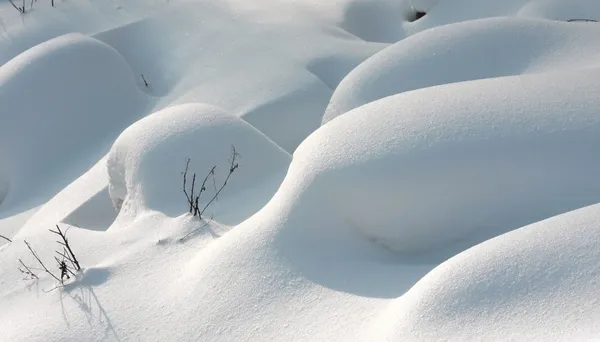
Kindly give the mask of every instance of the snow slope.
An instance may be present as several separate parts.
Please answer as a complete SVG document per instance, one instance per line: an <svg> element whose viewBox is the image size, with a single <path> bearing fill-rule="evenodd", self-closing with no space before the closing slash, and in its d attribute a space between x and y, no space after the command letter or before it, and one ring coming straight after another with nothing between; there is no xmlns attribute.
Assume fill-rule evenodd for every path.
<svg viewBox="0 0 600 342"><path fill-rule="evenodd" d="M162 97L154 109L159 110L172 105L196 102L216 105L250 123L287 151L292 152L301 141L320 125L320 120L333 90L344 75L365 59L385 46L381 44L365 42L345 32L329 20L324 20L314 13L315 9L302 4L295 5L278 2L260 1L253 6L244 1L224 2L200 1L171 6L161 14L96 34L97 38L114 47L129 61L138 74L144 74L150 84L153 93Z"/></svg>
<svg viewBox="0 0 600 342"><path fill-rule="evenodd" d="M446 261L420 280L406 295L391 303L379 319L369 338L384 341L395 341L408 335L417 340L446 340L448 331L452 332L452 340L573 340L584 341L595 340L600 333L598 323L600 312L598 308L599 275L598 262L600 257L599 240L600 206L594 205L536 223L485 242Z"/></svg>
<svg viewBox="0 0 600 342"><path fill-rule="evenodd" d="M323 124L352 109L384 97L408 91L442 84L488 78L563 70L574 70L598 65L597 59L600 54L600 25L580 24L516 18L497 18L465 22L432 29L403 40L374 55L347 75L336 89L324 114Z"/></svg>
<svg viewBox="0 0 600 342"><path fill-rule="evenodd" d="M600 118L597 114L599 83L594 80L600 69L595 68L580 71L562 72L457 83L410 92L382 99L349 112L325 125L306 140L295 154L293 164L310 160L311 165L300 173L316 174L317 189L336 198L334 211L343 215L367 235L400 252L424 252L434 250L466 237L472 239L487 238L538 220L600 201L599 189L595 181L600 165L595 157Z"/></svg>
<svg viewBox="0 0 600 342"><path fill-rule="evenodd" d="M79 34L70 34L50 40L27 51L0 67L0 102L2 106L0 132L0 184L7 184L0 187L0 193L4 193L2 207L9 209L26 201L48 200L48 195L61 189L85 171L99 159L121 131L142 115L150 101L135 85L132 73L125 61L115 50L99 41ZM34 190L41 197L37 199L28 195Z"/></svg>
<svg viewBox="0 0 600 342"><path fill-rule="evenodd" d="M35 2L22 16L5 0L0 0L0 231L13 242L0 239L0 341L250 341L592 340L597 337L598 243L599 106L598 23L564 23L575 16L600 16L600 6L594 0L342 0L110 1ZM202 218L190 216L182 186L182 171L190 157L189 177L195 172L201 179L216 164L215 181L199 201L206 204L230 169L231 145L241 156L228 184ZM25 239L54 272L56 249L62 248L48 229L62 226L84 269L62 286L40 269L24 243ZM40 279L26 280L17 260L33 267Z"/></svg>

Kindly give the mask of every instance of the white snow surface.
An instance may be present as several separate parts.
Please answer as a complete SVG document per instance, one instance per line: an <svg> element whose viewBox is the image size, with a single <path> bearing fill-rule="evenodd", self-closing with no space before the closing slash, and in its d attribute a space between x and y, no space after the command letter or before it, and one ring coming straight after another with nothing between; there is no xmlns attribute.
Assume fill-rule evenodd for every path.
<svg viewBox="0 0 600 342"><path fill-rule="evenodd" d="M561 72L473 81L428 88L384 98L351 111L325 125L308 138L295 153L293 164L311 165L299 173L316 175L316 187L323 197L331 193L336 210L369 237L377 240L394 250L411 254L435 251L457 240L487 238L544 218L600 201L600 188L595 179L600 169L600 161L594 157L600 130L600 118L596 109L600 104L597 95L600 84L594 75L600 75L600 69L596 68L574 72Z"/></svg>
<svg viewBox="0 0 600 342"><path fill-rule="evenodd" d="M108 155L107 166L109 181L108 189L110 197L117 210L123 208L130 216L147 209L154 209L177 217L181 213L182 183L182 173L185 169L187 158L190 162L186 182L186 188L190 196L193 174L197 174L195 190L198 194L202 182L212 168L216 166L214 177L210 177L199 203L205 205L215 194L230 170L233 150L240 155L235 162L245 171L233 175L220 199L236 196L236 192L248 191L260 183L263 189L255 192L251 205L261 208L274 192L285 174L290 159L290 155L245 121L216 107L202 104L185 104L171 107L150 115L127 128L117 139ZM276 185L264 201L259 198L266 189L266 182Z"/></svg>
<svg viewBox="0 0 600 342"><path fill-rule="evenodd" d="M175 0L55 1L55 7L44 1L27 2L23 15L8 2L0 0L0 234L13 242L0 238L0 341L504 341L592 341L600 336L598 325L600 190L598 148L600 138L599 23L566 21L573 19L600 20L600 3L594 0L255 0ZM47 229L62 227L83 268L62 285L42 271L24 243L26 239L49 268L56 273L56 236ZM232 145L238 153L235 172L201 218L192 216L181 185L188 157L187 189L196 173L196 189L213 166L217 167L198 203L208 204L230 170ZM19 259L40 277L24 280Z"/></svg>
<svg viewBox="0 0 600 342"><path fill-rule="evenodd" d="M0 68L0 101L2 108L0 131L0 185L0 195L6 188L3 209L24 201L38 201L27 194L34 191L43 196L49 191L56 192L69 183L97 161L114 140L120 131L140 117L150 100L136 87L131 70L123 58L111 47L95 39L74 33L50 40L24 52Z"/></svg>
<svg viewBox="0 0 600 342"><path fill-rule="evenodd" d="M600 288L598 281L600 249L599 229L600 219L600 205L593 205L530 225L487 241L448 260L424 277L402 297L392 302L377 320L371 331L377 340L396 341L408 335L417 340L442 340L447 338L446 332L452 331L452 340L564 340L571 339L581 341L596 340L600 330L597 323L600 318L597 295Z"/></svg>
<svg viewBox="0 0 600 342"><path fill-rule="evenodd" d="M484 20L471 21L434 28L400 41L373 56L349 73L335 90L324 115L323 123L362 105L384 97L412 90L450 83L472 80L524 74L531 74L562 70L575 70L598 65L598 59L600 55L600 25L585 25L553 21L516 18L493 18Z"/></svg>

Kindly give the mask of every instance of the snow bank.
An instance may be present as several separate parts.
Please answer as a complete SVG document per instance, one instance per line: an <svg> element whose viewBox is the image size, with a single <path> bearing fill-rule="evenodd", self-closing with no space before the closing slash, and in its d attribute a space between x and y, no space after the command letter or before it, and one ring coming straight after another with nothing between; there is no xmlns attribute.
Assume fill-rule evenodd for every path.
<svg viewBox="0 0 600 342"><path fill-rule="evenodd" d="M29 193L34 189L38 195L45 194L46 188L55 191L67 184L96 162L121 130L137 118L146 106L147 99L136 87L129 68L123 59L114 49L94 39L78 34L71 34L53 39L28 50L0 67L0 101L2 108L0 115L0 167L0 183L8 184L8 193L3 206L30 197Z"/></svg>
<svg viewBox="0 0 600 342"><path fill-rule="evenodd" d="M565 73L554 73L473 81L423 89L386 98L358 108L324 125L303 142L295 153L288 177L309 184L307 192L327 202L334 213L353 223L363 234L401 253L423 253L447 246L464 239L470 243L499 234L556 214L600 201L600 185L596 180L600 167L595 149L599 142L600 119L596 110L600 105L597 95L600 83L594 76L600 73L599 68Z"/></svg>
<svg viewBox="0 0 600 342"><path fill-rule="evenodd" d="M461 23L432 29L401 41L376 54L361 64L346 76L336 89L324 114L323 124L356 107L387 96L412 90L437 85L470 80L560 70L578 69L596 64L600 54L600 26L584 26L576 24L527 19L507 18L500 18Z"/></svg>
<svg viewBox="0 0 600 342"><path fill-rule="evenodd" d="M565 21L573 19L585 19L600 20L600 3L592 0L574 0L566 2L559 0L533 0L528 3L518 11L517 16L538 17Z"/></svg>
<svg viewBox="0 0 600 342"><path fill-rule="evenodd" d="M110 197L117 208L121 206L134 215L144 208L154 209L172 215L178 215L187 211L185 196L182 191L182 173L185 169L187 157L191 159L188 177L188 187L192 185L192 173L197 173L196 185L197 189L212 167L216 165L216 183L217 187L223 182L229 170L232 145L239 154L239 168L232 176L230 181L220 197L225 199L270 179L276 187L269 186L273 192L285 173L290 156L261 133L241 119L231 115L216 107L202 104L188 104L168 108L153 114L137 122L125 130L114 143L107 161ZM215 187L211 179L207 186L207 191L201 199L201 203L211 198L215 192ZM261 199L259 195L255 200L259 210Z"/></svg>
<svg viewBox="0 0 600 342"><path fill-rule="evenodd" d="M412 23L407 23L403 25L408 36L435 27L478 19L502 17L524 16L544 19L565 21L576 18L582 15L586 18L599 20L600 3L593 0L573 0L569 1L553 0L507 0L501 1L491 0L409 0L413 8L422 10L427 13L424 17Z"/></svg>
<svg viewBox="0 0 600 342"><path fill-rule="evenodd" d="M396 341L408 336L415 340L448 340L462 341L475 339L482 340L594 340L600 333L600 309L597 298L600 286L600 205L594 205L530 225L480 244L446 261L420 280L406 295L392 303L383 315L377 319L376 328L371 331L381 341Z"/></svg>
<svg viewBox="0 0 600 342"><path fill-rule="evenodd" d="M44 159L56 166L56 179L39 178L38 184L59 189L83 172L84 156L96 165L48 201L33 184L13 180L51 169L15 142L33 143L31 125L17 125L1 112L0 130L13 136L1 139L0 189L10 193L0 207L0 232L15 240L0 247L0 330L7 341L88 340L320 341L442 339L525 337L547 340L553 337L539 328L545 320L575 337L592 337L598 316L593 304L597 256L592 227L599 219L589 212L566 215L569 225L518 230L463 253L420 280L441 262L481 241L543 218L600 201L597 152L600 121L597 114L600 72L595 65L598 26L523 19L489 19L437 28L392 46L388 51L409 47L415 51L392 53L373 68L382 78L398 60L407 76L411 65L432 84L409 83L404 93L365 104L319 128L329 97L347 73L367 58L391 42L442 24L494 16L548 16L585 7L584 1L478 0L297 0L230 0L226 2L174 0L80 1L53 7L41 1L24 17L0 0L0 62L22 47L71 28L95 34L95 39L77 37L75 47L87 42L102 58L69 55L60 71L51 63L37 74L45 87L34 97L18 97L19 105L47 104L54 120L27 119L44 123L52 133L42 131L40 152L56 145L54 130L80 134ZM45 260L54 260L56 245L49 229L57 223L69 231L69 239L86 270L67 286L44 294L55 282L42 273L38 282L22 282L15 261L36 264L22 242L26 238ZM240 166L210 212L216 219L205 225L184 212L188 209L181 188L186 157L191 157L190 172L203 176L216 163L218 185L226 173L231 144L241 153ZM97 134L72 113L98 113L116 126ZM67 67L76 66L79 77L66 73L75 88L52 104L44 94L57 91ZM149 110L130 73L151 83L142 90L159 97ZM15 193L37 204L5 212L5 205L16 202ZM94 94L112 94L102 102L82 92L95 84ZM479 51L476 47L497 51L504 61ZM416 9L428 12L422 19L409 22ZM378 82L367 73L355 85ZM13 93L26 94L31 85L25 82ZM97 84L88 81L92 69L100 73ZM77 111L62 111L78 97ZM51 52L75 50L67 42ZM86 117L95 130L104 127ZM215 191L211 182L204 200ZM94 68L78 67L92 60ZM300 143L291 163L289 154ZM98 161L113 142L109 155Z"/></svg>

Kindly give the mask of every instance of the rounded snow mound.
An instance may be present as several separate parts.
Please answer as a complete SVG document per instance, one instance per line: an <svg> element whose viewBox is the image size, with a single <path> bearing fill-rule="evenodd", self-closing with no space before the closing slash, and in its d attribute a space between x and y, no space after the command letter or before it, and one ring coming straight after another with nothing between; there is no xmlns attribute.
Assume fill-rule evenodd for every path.
<svg viewBox="0 0 600 342"><path fill-rule="evenodd" d="M557 20L586 19L590 19L600 21L600 2L589 0L573 0L569 1L555 0L533 0L524 6L517 14L518 16L539 17Z"/></svg>
<svg viewBox="0 0 600 342"><path fill-rule="evenodd" d="M230 198L232 194L248 189L260 182L275 178L283 178L291 156L253 127L241 119L231 115L216 107L204 104L185 104L167 108L142 119L129 127L116 140L108 156L109 193L114 205L119 209L122 207L133 215L146 208L160 211L170 215L178 215L186 212L188 208L182 188L184 171L188 157L190 161L187 177L187 190L190 194L194 173L196 173L195 189L197 193L212 167L216 165L215 178L210 177L206 184L206 190L198 202L202 205L212 198L216 189L223 183L229 171L233 146L238 154L235 161L239 166L218 198L223 199Z"/></svg>
<svg viewBox="0 0 600 342"><path fill-rule="evenodd" d="M600 184L597 180L600 164L596 149L600 141L600 119L598 115L600 82L592 75L600 75L599 68L576 72L544 74L473 81L419 90L389 97L358 108L323 126L301 144L295 153L288 177L303 180L308 192L316 196L315 203L327 203L333 215L340 215L365 235L398 252L413 254L435 251L462 242L468 245L542 219L600 201Z"/></svg>
<svg viewBox="0 0 600 342"><path fill-rule="evenodd" d="M408 91L437 85L470 80L561 70L576 69L596 64L600 54L600 26L585 26L534 19L514 18L497 18L455 24L429 30L403 40L385 49L371 57L357 67L345 77L336 89L324 114L323 123L327 123L336 117L357 107L384 97Z"/></svg>
<svg viewBox="0 0 600 342"><path fill-rule="evenodd" d="M405 25L405 31L409 34L414 34L435 27L474 20L491 18L520 16L564 21L582 16L586 18L599 20L596 16L600 10L600 3L593 0L572 0L568 1L556 0L507 0L503 1L491 0L409 0L410 5L415 9L428 14L416 22Z"/></svg>
<svg viewBox="0 0 600 342"><path fill-rule="evenodd" d="M600 289L600 205L596 204L530 225L480 244L446 261L420 280L411 290L391 304L378 321L377 334L384 334L379 340L394 341L410 335L414 340L446 340L450 332L452 340L472 340L474 335L479 340L554 340L571 339L580 341L593 340L600 334L600 308L597 301L597 295Z"/></svg>
<svg viewBox="0 0 600 342"><path fill-rule="evenodd" d="M78 34L70 34L47 41L24 52L0 67L0 170L6 179L0 179L0 183L10 184L8 198L31 192L23 186L34 188L38 194L42 183L53 183L70 172L76 177L100 157L102 144L108 145L145 107L147 99L136 87L130 68L119 53L109 46L95 39ZM69 171L62 172L67 164Z"/></svg>

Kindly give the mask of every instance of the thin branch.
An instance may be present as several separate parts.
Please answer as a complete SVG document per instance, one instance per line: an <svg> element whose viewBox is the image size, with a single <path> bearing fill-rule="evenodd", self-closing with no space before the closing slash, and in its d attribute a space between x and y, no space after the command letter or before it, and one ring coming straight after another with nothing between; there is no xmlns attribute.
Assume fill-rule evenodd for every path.
<svg viewBox="0 0 600 342"><path fill-rule="evenodd" d="M194 200L193 202L194 197L195 183L196 177L196 173L194 173L193 176L191 189L190 202L190 211L191 213L194 209L195 211L194 204Z"/></svg>
<svg viewBox="0 0 600 342"><path fill-rule="evenodd" d="M189 166L191 159L189 158L187 158L185 170L183 173L183 191L186 196L186 198L190 207L189 212L192 213L193 205L193 198L189 196L186 189L187 177Z"/></svg>
<svg viewBox="0 0 600 342"><path fill-rule="evenodd" d="M9 242L12 242L12 240L7 237L6 237L2 235L0 235L0 238L4 239Z"/></svg>
<svg viewBox="0 0 600 342"><path fill-rule="evenodd" d="M25 240L26 241L24 241L28 248L31 253L38 262L45 272L52 276L55 280L60 282L61 280L57 277L50 271L47 268L41 260L37 254L32 248L30 244Z"/></svg>
<svg viewBox="0 0 600 342"><path fill-rule="evenodd" d="M236 162L236 158L241 155L239 155L236 151L234 146L232 146L232 157L230 163L230 167L229 172L224 182L220 188L215 194L212 199L208 202L200 213L199 215L202 216L206 210L217 198L221 192L227 184L230 178L233 173L239 166L240 165Z"/></svg>
<svg viewBox="0 0 600 342"><path fill-rule="evenodd" d="M54 258L58 265L58 267L61 272L61 283L65 284L64 283L64 279L66 278L67 280L70 279L69 273L75 276L75 274L68 266L64 260L59 260L55 255Z"/></svg>
<svg viewBox="0 0 600 342"><path fill-rule="evenodd" d="M39 277L26 265L24 263L21 259L18 259L19 263L25 268L23 269L19 267L18 270L22 273L32 278L33 279L39 279Z"/></svg>
<svg viewBox="0 0 600 342"><path fill-rule="evenodd" d="M65 247L64 249L63 247L63 252L55 251L58 255L62 256L64 260L65 259L68 260L72 265L75 270L77 266L76 266L75 262L72 259L68 254L68 252Z"/></svg>
<svg viewBox="0 0 600 342"><path fill-rule="evenodd" d="M141 77L144 83L145 87L148 87L149 85L145 78L143 74L141 74Z"/></svg>
<svg viewBox="0 0 600 342"><path fill-rule="evenodd" d="M206 191L206 183L210 176L212 176L214 182L214 177L216 166L215 164L206 176L202 183L198 196L195 198L194 209L194 216L200 216L201 218L198 201L199 202L200 195L205 191Z"/></svg>
<svg viewBox="0 0 600 342"><path fill-rule="evenodd" d="M178 240L181 242L185 240L190 236L196 232L196 231L200 230L205 227L209 225L212 221L213 220L213 216L211 216L211 217L207 222L206 220L205 224L200 227L196 229L194 229L187 233L187 234Z"/></svg>
<svg viewBox="0 0 600 342"><path fill-rule="evenodd" d="M79 263L75 255L70 246L67 238L65 234L63 233L58 225L56 225L57 231L56 231L50 229L49 231L60 236L62 238L63 242L57 241L57 242L65 247L77 271L81 270L80 264Z"/></svg>
<svg viewBox="0 0 600 342"><path fill-rule="evenodd" d="M14 0L8 0L14 8L20 12L20 13L24 13L24 9L19 8L21 7L16 6L16 4L12 1Z"/></svg>

